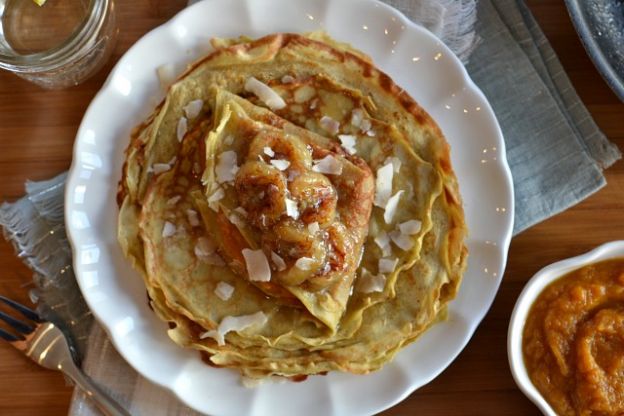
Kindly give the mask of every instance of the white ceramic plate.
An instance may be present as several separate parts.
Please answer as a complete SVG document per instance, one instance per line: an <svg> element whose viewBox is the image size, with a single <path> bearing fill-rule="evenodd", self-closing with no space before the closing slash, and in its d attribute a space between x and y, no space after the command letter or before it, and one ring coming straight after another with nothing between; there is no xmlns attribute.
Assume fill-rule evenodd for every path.
<svg viewBox="0 0 624 416"><path fill-rule="evenodd" d="M526 284L515 305L510 321L507 346L509 363L515 382L528 398L547 416L556 416L556 413L532 383L524 363L522 348L522 339L526 320L533 303L546 287L557 279L574 270L590 264L610 259L624 257L624 241L615 241L602 245L587 253L551 264L537 272Z"/></svg>
<svg viewBox="0 0 624 416"><path fill-rule="evenodd" d="M85 114L74 146L74 157L66 192L67 229L74 251L75 272L86 301L120 353L138 372L150 380L171 390L190 407L215 415L265 414L284 415L295 409L298 415L359 415L376 413L395 404L435 377L448 366L464 347L493 301L503 274L513 221L513 197L511 177L505 158L505 147L499 127L487 100L469 78L461 63L440 41L393 9L375 0L206 0L184 10L170 21L146 35L131 48L119 62ZM166 327L147 306L145 289L138 275L124 259L115 238L117 211L115 195L130 131L148 115L162 96L155 69L163 63L175 63L179 69L208 50L208 39L213 36L261 35L279 31L308 31L323 28L338 40L349 42L365 52L432 115L441 127L452 147L452 161L460 182L470 234L467 244L470 252L469 264L458 298L450 304L448 320L435 326L402 352L381 371L365 376L335 373L311 378L302 383L268 384L252 390L241 387L236 372L212 368L202 363L198 353L178 348L165 336Z"/></svg>

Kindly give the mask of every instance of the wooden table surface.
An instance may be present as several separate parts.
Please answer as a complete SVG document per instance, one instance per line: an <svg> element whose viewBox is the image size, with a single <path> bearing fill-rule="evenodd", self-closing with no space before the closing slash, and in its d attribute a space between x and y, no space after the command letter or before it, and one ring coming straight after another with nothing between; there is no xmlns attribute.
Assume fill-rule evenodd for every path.
<svg viewBox="0 0 624 416"><path fill-rule="evenodd" d="M525 282L537 271L549 263L585 252L602 243L624 238L624 162L620 161L606 171L607 186L580 204L530 229L513 239L509 255L509 261L502 285L493 306L471 341L455 362L435 380L386 413L390 415L538 415L538 411L515 386L507 364L506 339L508 321L515 301ZM183 7L187 0L138 0L117 2L121 32L114 59L94 78L77 87L62 91L45 91L6 72L0 70L0 200L13 201L22 195L24 181L46 179L67 169L70 164L73 141L83 113L117 59L143 34L165 21ZM624 106L609 89L590 62L573 29L562 0L530 0L529 5L557 53L584 103L608 138L624 150ZM72 391L59 373L45 370L29 362L6 344L0 343L0 415L61 415L67 413ZM26 302L32 274L15 255L11 246L2 240L0 244L0 293Z"/></svg>

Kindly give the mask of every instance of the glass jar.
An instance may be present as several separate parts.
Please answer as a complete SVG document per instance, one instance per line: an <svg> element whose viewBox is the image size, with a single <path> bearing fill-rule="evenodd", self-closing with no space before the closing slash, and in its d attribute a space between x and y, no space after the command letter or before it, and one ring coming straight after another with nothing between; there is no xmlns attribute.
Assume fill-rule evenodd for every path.
<svg viewBox="0 0 624 416"><path fill-rule="evenodd" d="M0 67L15 73L19 76L46 88L57 89L77 85L98 71L110 56L114 48L118 30L116 25L114 0L49 0L40 7L32 0L0 0Z"/></svg>

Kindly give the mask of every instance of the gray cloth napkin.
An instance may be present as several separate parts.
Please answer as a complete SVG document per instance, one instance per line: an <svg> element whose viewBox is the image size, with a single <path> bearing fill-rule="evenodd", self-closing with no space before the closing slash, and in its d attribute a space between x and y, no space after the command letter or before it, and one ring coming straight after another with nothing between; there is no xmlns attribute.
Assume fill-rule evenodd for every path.
<svg viewBox="0 0 624 416"><path fill-rule="evenodd" d="M39 314L54 322L67 333L71 335L80 355L84 356L87 349L88 332L92 322L89 310L84 302L73 273L71 250L65 233L64 212L64 191L67 174L64 173L48 181L26 183L26 196L12 204L5 203L0 206L0 223L6 239L13 244L17 254L34 272L33 280L36 288L30 291L31 300L36 303Z"/></svg>
<svg viewBox="0 0 624 416"><path fill-rule="evenodd" d="M577 203L606 184L601 171L621 157L619 150L604 137L577 96L552 49L522 0L480 0L477 12L476 27L474 32L476 0L387 0L410 18L432 30L466 62L469 73L490 100L504 133L509 163L513 174L516 202L515 234L524 229ZM196 413L182 405L168 392L146 381L127 365L116 352L99 325L91 325L92 320L76 286L71 266L71 256L63 227L63 193L65 174L48 181L26 184L27 196L17 202L0 206L0 223L4 228L6 238L13 242L19 254L34 271L38 289L33 292L33 297L40 300L40 313L64 325L86 352L83 368L106 388L136 415L178 414L191 416ZM76 391L69 414L82 416L98 414L81 392Z"/></svg>
<svg viewBox="0 0 624 416"><path fill-rule="evenodd" d="M483 41L473 53L467 66L468 72L490 101L504 134L508 160L513 176L515 199L515 215L514 234L566 209L592 194L606 184L602 171L622 156L616 145L609 142L597 126L576 93L553 50L524 2L520 0L481 0L478 13L477 32Z"/></svg>

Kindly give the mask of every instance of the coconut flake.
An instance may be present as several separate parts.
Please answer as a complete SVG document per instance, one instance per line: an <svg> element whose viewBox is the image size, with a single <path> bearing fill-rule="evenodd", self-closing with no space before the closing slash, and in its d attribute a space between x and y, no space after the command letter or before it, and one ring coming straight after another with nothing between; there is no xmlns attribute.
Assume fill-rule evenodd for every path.
<svg viewBox="0 0 624 416"><path fill-rule="evenodd" d="M293 200L287 197L285 198L286 210L286 215L294 219L298 219L300 214L298 208L296 201Z"/></svg>
<svg viewBox="0 0 624 416"><path fill-rule="evenodd" d="M384 208L387 204L391 196L392 192L392 188L393 176L394 172L392 163L387 163L382 167L377 170L376 183L376 190L374 204L376 206Z"/></svg>
<svg viewBox="0 0 624 416"><path fill-rule="evenodd" d="M156 69L157 74L160 84L163 89L166 89L172 84L176 77L175 68L172 63L168 63L160 66Z"/></svg>
<svg viewBox="0 0 624 416"><path fill-rule="evenodd" d="M414 244L414 240L408 236L402 233L398 230L390 232L390 237L392 241L395 245L403 250L407 251L411 249Z"/></svg>
<svg viewBox="0 0 624 416"><path fill-rule="evenodd" d="M168 221L167 220L164 224L162 232L162 236L163 238L167 238L173 236L176 232L176 226L172 223Z"/></svg>
<svg viewBox="0 0 624 416"><path fill-rule="evenodd" d="M376 132L375 131L371 129L366 132L366 135L370 137L374 137L376 136Z"/></svg>
<svg viewBox="0 0 624 416"><path fill-rule="evenodd" d="M187 209L186 212L189 223L192 227L198 227L200 224L200 222L198 214L195 210L191 209Z"/></svg>
<svg viewBox="0 0 624 416"><path fill-rule="evenodd" d="M245 225L241 218L236 213L232 212L228 217L229 221L234 225L239 228L241 228L245 226Z"/></svg>
<svg viewBox="0 0 624 416"><path fill-rule="evenodd" d="M248 214L246 210L242 207L238 207L233 211L235 212L241 216L245 218Z"/></svg>
<svg viewBox="0 0 624 416"><path fill-rule="evenodd" d="M379 247L382 251L382 255L385 257L390 255L392 253L392 249L390 243L390 238L386 232L382 231L374 240L375 242Z"/></svg>
<svg viewBox="0 0 624 416"><path fill-rule="evenodd" d="M267 316L261 311L254 314L237 316L226 316L220 323L216 330L210 330L200 334L199 338L204 339L210 337L216 340L218 344L222 346L225 345L225 335L231 331L238 332L254 326L261 326L267 323Z"/></svg>
<svg viewBox="0 0 624 416"><path fill-rule="evenodd" d="M320 229L318 222L313 222L309 224L308 223L307 229L308 227L308 231L312 234L316 234Z"/></svg>
<svg viewBox="0 0 624 416"><path fill-rule="evenodd" d="M320 160L315 160L312 169L314 172L318 172L324 174L340 175L342 172L342 164L335 157L331 155L327 155L326 157Z"/></svg>
<svg viewBox="0 0 624 416"><path fill-rule="evenodd" d="M397 210L399 201L401 196L404 192L403 190L400 190L394 194L388 201L385 207L384 220L387 224L391 223Z"/></svg>
<svg viewBox="0 0 624 416"><path fill-rule="evenodd" d="M287 267L285 262L282 257L281 257L276 253L272 251L271 252L271 259L275 265L278 271L282 271L286 270Z"/></svg>
<svg viewBox="0 0 624 416"><path fill-rule="evenodd" d="M244 85L245 90L254 94L265 104L272 110L276 110L284 108L286 104L282 97L278 94L270 87L266 84L260 81L254 77L250 77L246 80L245 87Z"/></svg>
<svg viewBox="0 0 624 416"><path fill-rule="evenodd" d="M218 206L217 202L221 200L225 196L223 188L219 187L208 199L207 201L211 209L216 212L218 211Z"/></svg>
<svg viewBox="0 0 624 416"><path fill-rule="evenodd" d="M359 278L357 287L358 291L365 293L379 292L383 292L384 288L385 288L386 278L383 274L374 275L364 268L362 268L361 274Z"/></svg>
<svg viewBox="0 0 624 416"><path fill-rule="evenodd" d="M399 260L397 258L391 259L387 258L383 258L379 260L378 265L378 271L383 274L392 273L395 269L397 265Z"/></svg>
<svg viewBox="0 0 624 416"><path fill-rule="evenodd" d="M177 127L177 139L180 143L182 141L188 130L188 122L186 118L185 117L181 117L178 122Z"/></svg>
<svg viewBox="0 0 624 416"><path fill-rule="evenodd" d="M400 160L397 156L387 157L384 163L390 163L392 164L394 169L394 173L396 173L398 174L402 165L401 158Z"/></svg>
<svg viewBox="0 0 624 416"><path fill-rule="evenodd" d="M307 257L301 257L296 261L295 266L296 267L301 270L306 271L310 270L314 264L315 260L311 258Z"/></svg>
<svg viewBox="0 0 624 416"><path fill-rule="evenodd" d="M197 257L206 257L215 252L216 248L215 244L209 239L205 237L200 237L197 242L194 248L194 252Z"/></svg>
<svg viewBox="0 0 624 416"><path fill-rule="evenodd" d="M367 132L371 130L372 124L370 120L368 119L363 119L360 125L360 128L362 132Z"/></svg>
<svg viewBox="0 0 624 416"><path fill-rule="evenodd" d="M316 109L316 108L318 104L318 98L314 98L310 103L309 108L312 110Z"/></svg>
<svg viewBox="0 0 624 416"><path fill-rule="evenodd" d="M328 116L323 116L320 120L320 125L324 130L333 135L337 134L339 130L340 126L340 123L332 118Z"/></svg>
<svg viewBox="0 0 624 416"><path fill-rule="evenodd" d="M203 106L204 102L201 98L196 100L190 101L183 109L186 115L186 117L190 120L195 119L199 114L200 113Z"/></svg>
<svg viewBox="0 0 624 416"><path fill-rule="evenodd" d="M399 224L399 226L398 226L401 233L407 235L414 235L419 233L421 229L422 225L421 221L417 220L410 220Z"/></svg>
<svg viewBox="0 0 624 416"><path fill-rule="evenodd" d="M358 108L357 108L352 111L351 124L355 127L360 127L364 116L364 113L362 109Z"/></svg>
<svg viewBox="0 0 624 416"><path fill-rule="evenodd" d="M154 164L153 164L150 171L154 173L155 174L159 174L170 170L172 166L167 163L156 163Z"/></svg>
<svg viewBox="0 0 624 416"><path fill-rule="evenodd" d="M353 135L338 135L338 137L341 142L342 146L348 153L352 155L356 153L357 151L356 146L355 148L356 142L356 137Z"/></svg>
<svg viewBox="0 0 624 416"><path fill-rule="evenodd" d="M264 155L265 154L270 157L273 157L275 154L275 152L271 149L272 148L267 146L263 148Z"/></svg>
<svg viewBox="0 0 624 416"><path fill-rule="evenodd" d="M261 249L256 250L246 249L241 250L245 260L249 278L250 281L257 281L266 282L271 280L271 271L267 257Z"/></svg>
<svg viewBox="0 0 624 416"><path fill-rule="evenodd" d="M225 282L221 281L217 285L214 291L214 292L221 300L226 301L230 299L233 294L235 287Z"/></svg>
<svg viewBox="0 0 624 416"><path fill-rule="evenodd" d="M270 164L276 168L281 171L285 171L290 166L290 162L287 160L278 159L270 160Z"/></svg>
<svg viewBox="0 0 624 416"><path fill-rule="evenodd" d="M179 202L182 197L179 195L175 196L174 196L167 200L166 203L167 205L172 206Z"/></svg>
<svg viewBox="0 0 624 416"><path fill-rule="evenodd" d="M212 241L205 237L200 237L197 242L194 248L194 253L198 259L205 263L212 265L219 266L224 266L226 263L219 255L215 250L216 250L215 244Z"/></svg>
<svg viewBox="0 0 624 416"><path fill-rule="evenodd" d="M215 170L217 177L217 182L221 183L234 181L237 171L238 173L239 168L237 164L237 156L236 152L230 150L222 152L219 156L219 159Z"/></svg>
<svg viewBox="0 0 624 416"><path fill-rule="evenodd" d="M281 79L282 83L287 84L293 83L295 80L295 78L293 76L289 75L284 75Z"/></svg>

